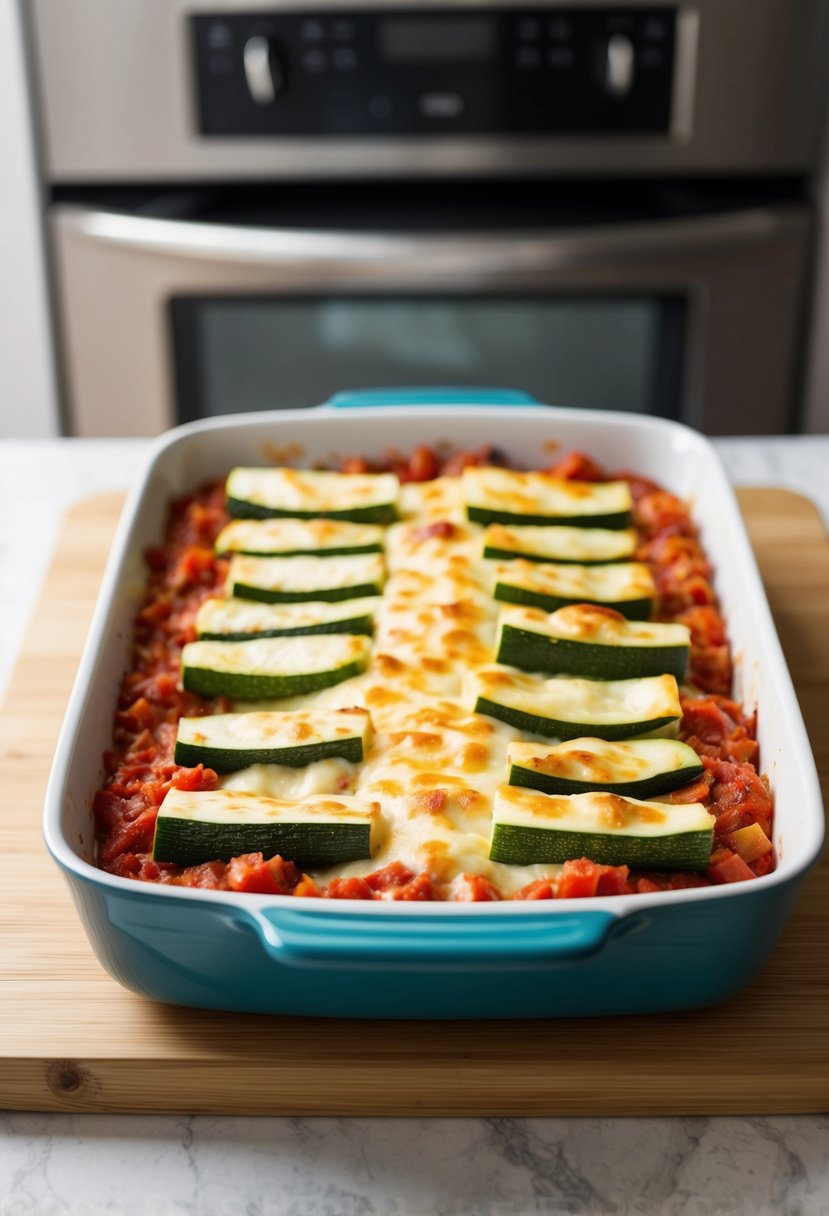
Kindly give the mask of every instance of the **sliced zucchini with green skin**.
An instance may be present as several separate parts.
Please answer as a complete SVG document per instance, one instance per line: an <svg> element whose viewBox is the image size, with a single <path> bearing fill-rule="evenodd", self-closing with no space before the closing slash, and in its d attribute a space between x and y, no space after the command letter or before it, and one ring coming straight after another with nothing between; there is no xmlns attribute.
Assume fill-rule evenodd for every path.
<svg viewBox="0 0 829 1216"><path fill-rule="evenodd" d="M357 764L362 761L371 741L371 721L366 709L352 709L285 712L257 712L220 714L179 720L174 759L177 764L193 767L201 763L219 773L239 771L255 764L270 764L301 767L335 756Z"/></svg>
<svg viewBox="0 0 829 1216"><path fill-rule="evenodd" d="M370 639L362 636L336 634L308 637L282 637L250 640L245 642L199 641L186 645L182 652L182 680L184 688L207 697L226 696L234 700L267 700L299 695L332 686L359 674L367 665L371 649Z"/></svg>
<svg viewBox="0 0 829 1216"><path fill-rule="evenodd" d="M671 805L628 798L603 791L564 796L554 796L504 785L497 791L493 805L493 829L489 859L512 865L557 864L584 857L601 864L638 866L650 869L704 870L708 864L713 842L714 818L701 803Z"/></svg>
<svg viewBox="0 0 829 1216"><path fill-rule="evenodd" d="M637 562L622 562L598 566L574 564L534 563L519 560L496 565L494 569L494 599L542 609L550 613L571 604L596 604L613 610L632 620L646 620L653 611L655 592L653 578L647 565Z"/></svg>
<svg viewBox="0 0 829 1216"><path fill-rule="evenodd" d="M227 591L234 597L269 603L297 603L307 601L333 602L379 595L385 583L385 564L381 554L351 555L336 557L253 557L236 554L231 558L226 585Z"/></svg>
<svg viewBox="0 0 829 1216"><path fill-rule="evenodd" d="M636 529L615 529L563 526L525 526L509 527L499 524L492 524L485 528L483 558L509 560L519 558L526 561L589 565L621 561L632 558L638 543Z"/></svg>
<svg viewBox="0 0 829 1216"><path fill-rule="evenodd" d="M681 682L685 675L690 651L690 630L682 624L631 621L615 611L595 605L579 604L562 608L551 614L532 608L506 608L500 614L496 662L529 671L567 673L600 679L622 679L669 673Z"/></svg>
<svg viewBox="0 0 829 1216"><path fill-rule="evenodd" d="M462 476L462 488L468 519L483 524L495 523L542 526L555 524L616 529L629 527L631 521L632 499L628 483L623 481L596 483L574 481L558 478L539 472L522 472L493 467L484 466L464 469Z"/></svg>
<svg viewBox="0 0 829 1216"><path fill-rule="evenodd" d="M465 684L465 701L472 711L507 723L517 729L566 741L588 735L613 740L651 734L678 723L682 714L675 677L667 675L630 680L604 681L566 677L546 679L505 668L492 666L470 673Z"/></svg>
<svg viewBox="0 0 829 1216"><path fill-rule="evenodd" d="M382 552L385 532L381 526L372 524L358 524L327 519L298 520L294 519L279 519L257 520L235 519L222 530L215 543L215 549L218 554L235 552L252 556L318 556L323 557Z"/></svg>
<svg viewBox="0 0 829 1216"><path fill-rule="evenodd" d="M231 471L226 483L227 507L232 517L257 519L278 518L314 519L318 518L380 524L388 523L397 518L397 505L400 488L398 478L392 473L370 474L346 474L326 471L285 468L265 468L237 467Z"/></svg>
<svg viewBox="0 0 829 1216"><path fill-rule="evenodd" d="M695 782L705 769L697 753L688 745L677 740L659 739L613 742L593 737L584 737L556 745L516 742L508 744L508 785L536 789L552 795L572 795L597 789L636 798L651 799Z"/></svg>
<svg viewBox="0 0 829 1216"><path fill-rule="evenodd" d="M250 852L261 852L266 859L277 854L305 869L370 858L379 805L351 796L320 795L292 802L232 790L190 791L170 790L158 810L152 854L155 860L189 866L216 860L226 861Z"/></svg>
<svg viewBox="0 0 829 1216"><path fill-rule="evenodd" d="M315 601L284 605L273 605L245 599L211 597L202 603L196 615L196 631L202 640L242 641L258 638L336 633L372 635L375 613L381 601L380 597L363 598L331 603Z"/></svg>

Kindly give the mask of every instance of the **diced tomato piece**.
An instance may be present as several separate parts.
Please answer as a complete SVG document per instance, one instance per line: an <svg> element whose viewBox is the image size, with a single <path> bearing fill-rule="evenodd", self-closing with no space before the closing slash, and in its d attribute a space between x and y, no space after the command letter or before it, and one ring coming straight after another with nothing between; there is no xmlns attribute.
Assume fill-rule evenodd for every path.
<svg viewBox="0 0 829 1216"><path fill-rule="evenodd" d="M149 852L152 847L157 810L154 806L146 809L131 820L123 820L114 832L110 832L100 848L100 857L102 864L106 866L113 862L121 853L132 852L136 853Z"/></svg>
<svg viewBox="0 0 829 1216"><path fill-rule="evenodd" d="M405 901L431 901L437 898L431 877L425 873L420 873L410 882L402 886L392 887L388 889L391 899Z"/></svg>
<svg viewBox="0 0 829 1216"><path fill-rule="evenodd" d="M368 461L361 457L349 457L344 460L341 467L341 472L349 474L362 474L370 472L370 466Z"/></svg>
<svg viewBox="0 0 829 1216"><path fill-rule="evenodd" d="M227 866L222 861L212 861L189 867L185 869L177 876L172 879L173 884L191 887L209 889L222 889L225 884Z"/></svg>
<svg viewBox="0 0 829 1216"><path fill-rule="evenodd" d="M237 856L228 863L226 880L230 890L245 891L266 894L290 894L300 880L300 873L293 862L286 861L278 855L265 861L261 852Z"/></svg>
<svg viewBox="0 0 829 1216"><path fill-rule="evenodd" d="M323 893L311 877L307 874L303 874L298 884L293 888L292 895L296 897L317 898L321 897Z"/></svg>
<svg viewBox="0 0 829 1216"><path fill-rule="evenodd" d="M554 898L554 891L552 881L545 879L538 879L526 885L518 890L512 898L516 899L533 900L550 899Z"/></svg>
<svg viewBox="0 0 829 1216"><path fill-rule="evenodd" d="M599 482L607 480L607 476L604 470L593 460L585 454L577 451L572 451L555 463L544 470L549 475L564 479L591 482Z"/></svg>
<svg viewBox="0 0 829 1216"><path fill-rule="evenodd" d="M700 802L706 804L710 796L710 790L713 779L706 771L698 780L667 794L660 795L660 801L676 805Z"/></svg>
<svg viewBox="0 0 829 1216"><path fill-rule="evenodd" d="M737 830L725 837L725 843L731 848L748 864L755 862L762 856L772 851L773 847L772 842L759 824L755 822Z"/></svg>
<svg viewBox="0 0 829 1216"><path fill-rule="evenodd" d="M715 856L719 859L708 867L708 875L713 883L722 884L745 881L754 877L753 871L739 855L729 850L719 850Z"/></svg>
<svg viewBox="0 0 829 1216"><path fill-rule="evenodd" d="M421 482L434 479L439 473L439 460L433 449L426 445L419 445L412 453L405 468L401 480L408 482Z"/></svg>
<svg viewBox="0 0 829 1216"><path fill-rule="evenodd" d="M492 882L480 875L463 874L455 895L455 900L461 902L479 902L496 901L501 899L501 895Z"/></svg>
<svg viewBox="0 0 829 1216"><path fill-rule="evenodd" d="M359 877L335 879L330 881L324 893L330 898L339 899L349 899L370 900L374 898L374 893L372 889L364 879Z"/></svg>
<svg viewBox="0 0 829 1216"><path fill-rule="evenodd" d="M368 875L365 880L370 889L375 892L382 892L408 884L414 877L414 872L397 860L383 868Z"/></svg>
<svg viewBox="0 0 829 1216"><path fill-rule="evenodd" d="M582 898L591 897L597 894L616 894L625 893L628 889L628 870L626 866L617 867L601 865L586 858L567 860L558 878L556 894L556 898Z"/></svg>
<svg viewBox="0 0 829 1216"><path fill-rule="evenodd" d="M200 791L215 790L218 786L218 774L214 771L200 763L192 768L181 767L171 776L171 784L173 788L182 791Z"/></svg>
<svg viewBox="0 0 829 1216"><path fill-rule="evenodd" d="M412 538L418 541L425 541L434 537L445 539L453 536L457 531L456 525L447 520L439 520L422 525L412 532Z"/></svg>

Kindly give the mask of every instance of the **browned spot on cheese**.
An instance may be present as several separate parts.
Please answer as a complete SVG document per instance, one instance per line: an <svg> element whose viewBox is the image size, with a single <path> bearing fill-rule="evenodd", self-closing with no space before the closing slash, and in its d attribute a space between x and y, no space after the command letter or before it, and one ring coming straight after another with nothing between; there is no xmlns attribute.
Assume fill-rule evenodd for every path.
<svg viewBox="0 0 829 1216"><path fill-rule="evenodd" d="M414 748L427 748L440 745L442 736L432 733L412 730L393 733L389 737L390 744L397 745L407 743Z"/></svg>
<svg viewBox="0 0 829 1216"><path fill-rule="evenodd" d="M462 753L462 767L467 771L479 771L488 765L490 750L487 745L477 742L471 742L464 745Z"/></svg>
<svg viewBox="0 0 829 1216"><path fill-rule="evenodd" d="M407 802L408 809L414 814L427 814L434 815L443 813L449 798L449 790L437 788L416 793L410 796Z"/></svg>
<svg viewBox="0 0 829 1216"><path fill-rule="evenodd" d="M467 788L459 792L454 798L454 803L461 812L478 811L486 801L486 797L476 790Z"/></svg>

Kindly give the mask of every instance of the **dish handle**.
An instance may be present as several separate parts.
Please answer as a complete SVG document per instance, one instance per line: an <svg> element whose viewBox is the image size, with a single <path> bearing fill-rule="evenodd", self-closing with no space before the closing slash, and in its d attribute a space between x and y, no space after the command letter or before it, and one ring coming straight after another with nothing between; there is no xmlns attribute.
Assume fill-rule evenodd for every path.
<svg viewBox="0 0 829 1216"><path fill-rule="evenodd" d="M553 963L590 955L601 950L620 917L608 911L592 911L564 914L546 912L512 917L473 916L361 915L338 910L332 914L281 908L245 910L266 953L277 963L301 967L421 965L467 966Z"/></svg>
<svg viewBox="0 0 829 1216"><path fill-rule="evenodd" d="M403 405L424 405L428 406L463 405L478 406L482 405L527 406L541 407L541 403L530 394L521 390L498 388L452 387L428 386L429 387L352 390L337 393L318 408L325 409L343 409Z"/></svg>

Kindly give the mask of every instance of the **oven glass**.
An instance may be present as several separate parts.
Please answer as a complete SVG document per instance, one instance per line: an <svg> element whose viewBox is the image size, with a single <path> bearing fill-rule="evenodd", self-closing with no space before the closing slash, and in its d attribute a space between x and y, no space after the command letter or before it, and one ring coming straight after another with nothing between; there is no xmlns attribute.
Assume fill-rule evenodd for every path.
<svg viewBox="0 0 829 1216"><path fill-rule="evenodd" d="M179 422L225 413L315 406L341 390L434 385L506 387L526 390L545 403L571 407L631 411L679 417L685 305L675 297L412 297L294 297L178 297L171 302Z"/></svg>

